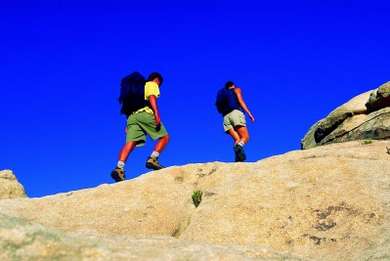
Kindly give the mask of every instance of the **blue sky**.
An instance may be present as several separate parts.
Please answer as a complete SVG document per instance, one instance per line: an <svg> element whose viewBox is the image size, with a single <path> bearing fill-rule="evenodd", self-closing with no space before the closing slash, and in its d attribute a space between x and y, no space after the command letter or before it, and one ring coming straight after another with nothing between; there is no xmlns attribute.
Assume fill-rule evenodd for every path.
<svg viewBox="0 0 390 261"><path fill-rule="evenodd" d="M311 125L348 99L390 80L390 23L388 18L390 3L386 1L196 1L189 3L182 1L17 1L0 2L0 22L2 26L0 44L1 65L0 90L0 169L13 169L31 197L68 191L112 182L109 173L116 163L118 152L124 141L125 118L119 115L118 95L120 79L135 70L146 74L158 70L166 77L159 103L163 120L171 136L171 142L160 161L168 166L198 162L233 161L231 139L223 133L221 119L214 107L215 93L228 80L232 80L242 87L247 102L258 122L248 125L252 138L247 147L249 162L299 148L300 140ZM134 177L146 172L144 164L154 145L150 140L147 146L134 152L127 163L128 177Z"/></svg>

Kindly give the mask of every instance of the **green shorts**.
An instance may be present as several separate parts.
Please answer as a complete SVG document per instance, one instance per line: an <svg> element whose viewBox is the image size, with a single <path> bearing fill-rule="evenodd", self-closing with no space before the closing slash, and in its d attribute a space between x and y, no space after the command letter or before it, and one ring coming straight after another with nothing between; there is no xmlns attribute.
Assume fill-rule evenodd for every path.
<svg viewBox="0 0 390 261"><path fill-rule="evenodd" d="M126 142L137 142L137 147L145 145L146 139L146 135L148 135L154 140L164 137L168 134L165 127L161 122L161 128L157 129L155 121L154 115L147 112L139 112L133 114L128 117L127 124L127 129Z"/></svg>
<svg viewBox="0 0 390 261"><path fill-rule="evenodd" d="M233 111L224 116L223 123L224 131L226 132L233 128L240 126L245 127L246 125L246 121L245 116L243 112L239 110L233 110Z"/></svg>

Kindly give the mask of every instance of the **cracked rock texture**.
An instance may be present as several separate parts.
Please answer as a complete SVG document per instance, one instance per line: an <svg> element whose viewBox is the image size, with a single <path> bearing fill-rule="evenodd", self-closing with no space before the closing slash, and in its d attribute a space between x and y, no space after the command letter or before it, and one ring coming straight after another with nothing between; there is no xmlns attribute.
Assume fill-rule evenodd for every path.
<svg viewBox="0 0 390 261"><path fill-rule="evenodd" d="M292 152L253 163L219 163L195 164L179 167L172 167L146 174L130 181L35 199L12 199L0 201L0 257L6 260L16 258L34 259L55 258L70 260L76 259L125 260L378 260L390 260L390 156L385 148L390 147L390 141L355 141L324 146L308 150ZM197 209L193 204L192 193L198 190L203 191L203 198Z"/></svg>
<svg viewBox="0 0 390 261"><path fill-rule="evenodd" d="M3 199L17 198L22 197L26 197L26 195L23 187L17 180L12 171L8 170L2 170L4 171L0 171L0 200Z"/></svg>
<svg viewBox="0 0 390 261"><path fill-rule="evenodd" d="M334 110L325 118L319 121L312 126L301 142L301 148L307 149L322 145L356 140L371 139L379 140L384 139L390 139L390 81L376 89L362 94L356 97Z"/></svg>

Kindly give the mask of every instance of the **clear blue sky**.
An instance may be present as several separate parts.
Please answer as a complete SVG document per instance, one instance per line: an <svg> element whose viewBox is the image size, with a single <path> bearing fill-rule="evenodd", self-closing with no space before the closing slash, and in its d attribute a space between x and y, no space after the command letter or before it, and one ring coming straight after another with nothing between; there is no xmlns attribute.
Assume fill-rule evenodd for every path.
<svg viewBox="0 0 390 261"><path fill-rule="evenodd" d="M160 70L166 80L161 89L162 95L159 101L163 120L172 138L169 146L161 158L161 162L168 166L197 162L233 161L231 139L223 133L221 118L214 108L215 92L228 80L232 80L242 87L248 104L258 121L249 125L252 138L246 150L251 162L268 156L299 148L299 141L313 123L350 98L390 80L390 1L199 1L48 1L15 1L0 2L1 37L0 42L0 121L0 169L13 169L30 196L39 196L99 185L112 182L109 173L116 163L118 151L124 141L125 118L119 115L118 95L120 78L135 70L145 74ZM154 144L149 141L147 146L137 150L130 156L127 166L129 178L146 172L144 163Z"/></svg>

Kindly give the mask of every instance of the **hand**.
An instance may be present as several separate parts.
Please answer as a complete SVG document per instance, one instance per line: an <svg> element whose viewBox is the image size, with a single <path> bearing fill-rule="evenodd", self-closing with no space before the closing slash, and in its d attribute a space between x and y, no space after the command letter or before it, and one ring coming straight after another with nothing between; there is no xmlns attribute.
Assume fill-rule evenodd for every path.
<svg viewBox="0 0 390 261"><path fill-rule="evenodd" d="M253 115L251 114L253 113L249 113L248 115L250 119L254 124L255 120L255 119Z"/></svg>

